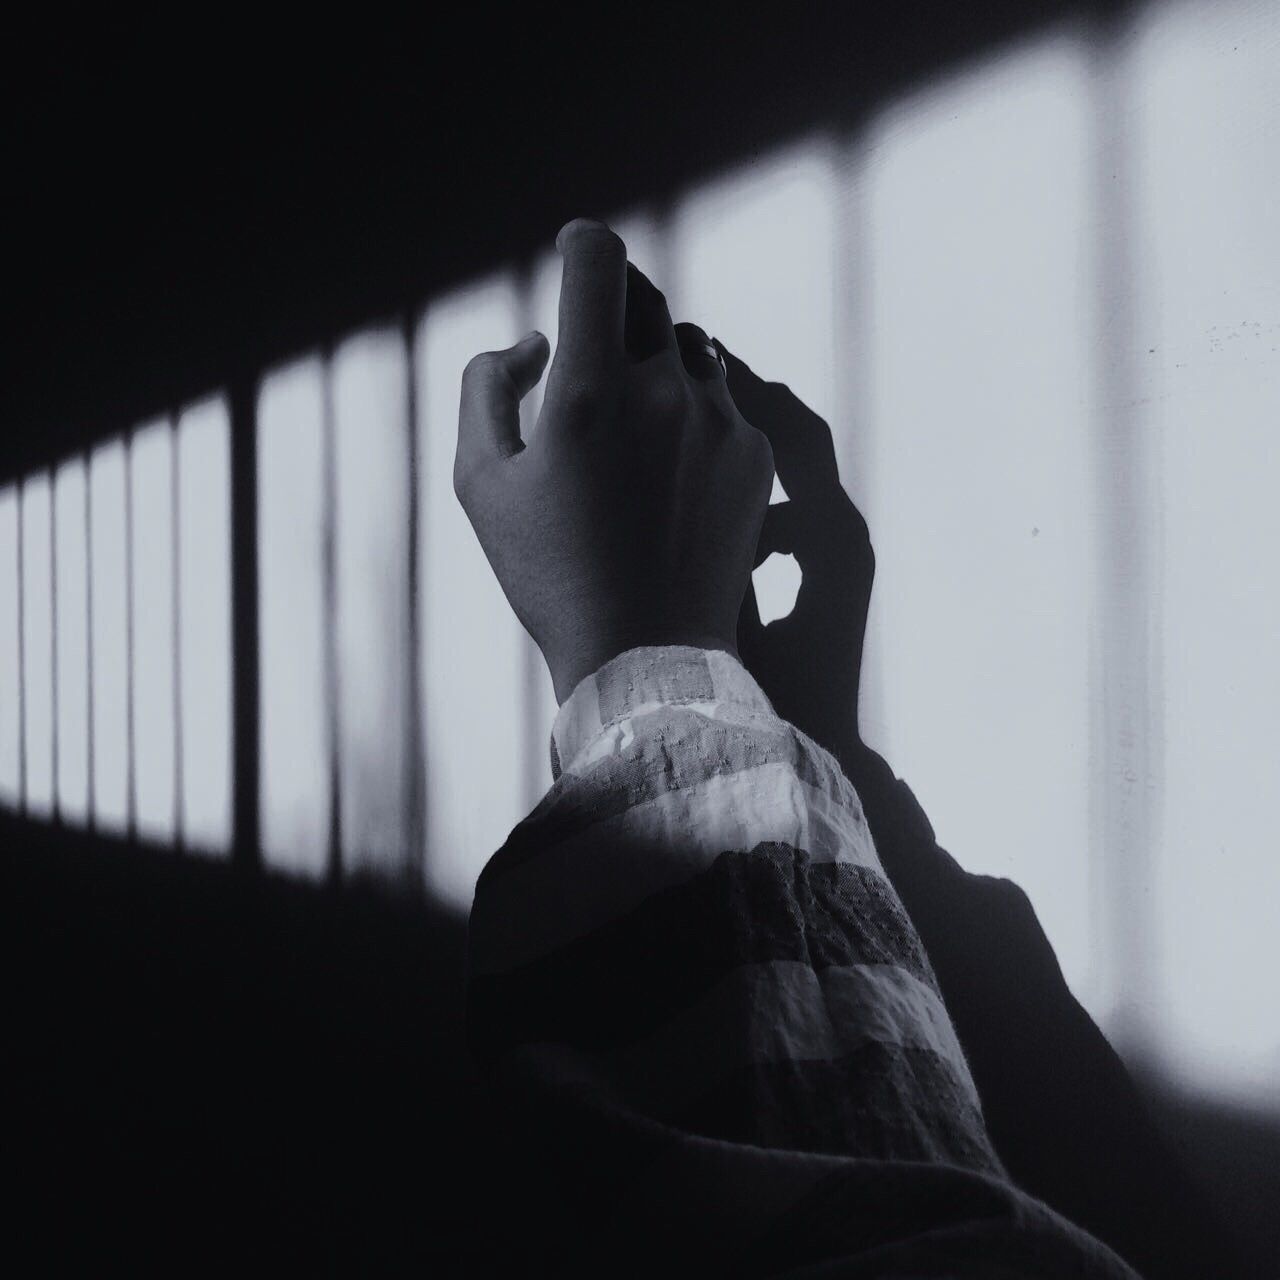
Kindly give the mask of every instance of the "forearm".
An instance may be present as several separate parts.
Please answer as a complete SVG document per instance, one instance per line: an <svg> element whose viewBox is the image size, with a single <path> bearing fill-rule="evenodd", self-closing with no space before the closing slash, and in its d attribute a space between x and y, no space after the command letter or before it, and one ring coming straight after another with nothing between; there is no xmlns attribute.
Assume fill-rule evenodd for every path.
<svg viewBox="0 0 1280 1280"><path fill-rule="evenodd" d="M998 1168L985 1138L975 1092L919 939L881 869L856 795L828 755L774 715L744 670L726 653L671 648L637 650L606 666L567 703L556 726L559 781L545 805L490 864L478 889L472 932L476 999L493 1013L494 1048L553 1043L609 1089L621 1089L638 1109L665 1122L680 1116L708 1135L783 1147L808 1147ZM882 1096L865 1112L854 1088L832 1113L834 1074L874 1073ZM877 1132L875 1116L892 1117Z"/></svg>
<svg viewBox="0 0 1280 1280"><path fill-rule="evenodd" d="M856 793L831 756L777 716L742 667L727 654L679 649L633 651L596 673L563 707L554 733L557 783L484 870L472 914L470 1015L473 1047L507 1097L524 1096L546 1142L581 1147L577 1176L600 1184L602 1164L647 1170L622 1177L628 1195L674 1215L681 1187L704 1196L706 1182L732 1189L698 1221L710 1240L730 1229L734 1242L795 1230L851 1255L884 1243L885 1221L902 1250L946 1224L956 1257L981 1245L984 1257L1036 1232L1064 1256L1082 1247L1071 1230L1013 1192L989 1143L973 1083L919 937L881 867ZM785 1225L795 1205L838 1184L843 1195L883 1209L866 1220L829 1204L830 1222Z"/></svg>

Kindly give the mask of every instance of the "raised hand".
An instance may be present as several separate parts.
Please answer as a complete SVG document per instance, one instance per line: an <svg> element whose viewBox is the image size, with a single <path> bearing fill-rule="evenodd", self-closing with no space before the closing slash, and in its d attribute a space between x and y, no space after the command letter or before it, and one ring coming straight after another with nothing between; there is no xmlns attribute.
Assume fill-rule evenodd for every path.
<svg viewBox="0 0 1280 1280"><path fill-rule="evenodd" d="M557 347L540 416L527 444L519 436L519 402L540 379L549 354L546 338L534 333L507 350L481 354L471 361L463 377L454 486L512 608L542 650L562 703L581 679L624 650L643 645L690 645L736 652L736 628L774 470L766 436L748 424L733 403L713 348L674 330L663 295L627 261L624 243L602 223L580 219L565 225L556 241L564 260Z"/></svg>

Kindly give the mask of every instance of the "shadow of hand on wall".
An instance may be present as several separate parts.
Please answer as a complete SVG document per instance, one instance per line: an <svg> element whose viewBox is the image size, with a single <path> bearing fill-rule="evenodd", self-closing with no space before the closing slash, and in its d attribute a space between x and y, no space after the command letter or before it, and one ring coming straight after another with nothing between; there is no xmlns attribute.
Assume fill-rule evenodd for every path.
<svg viewBox="0 0 1280 1280"><path fill-rule="evenodd" d="M967 945L949 925L942 899L958 879L971 880L948 854L939 848L924 813L881 758L862 741L858 718L860 674L876 562L867 522L841 484L832 433L827 423L783 384L762 379L717 339L715 343L725 362L729 390L743 417L770 439L777 473L789 500L769 507L753 562L757 568L774 553L792 555L804 575L792 611L764 625L750 584L740 614L737 639L740 657L780 714L832 754L860 795L882 862L941 971L971 964L955 951Z"/></svg>
<svg viewBox="0 0 1280 1280"><path fill-rule="evenodd" d="M773 553L793 555L803 575L792 611L764 625L750 584L740 614L737 639L740 657L782 718L795 725L834 756L860 796L883 866L916 923L946 995L954 973L969 973L976 962L971 940L955 927L953 891L976 882L936 842L932 828L907 788L862 740L858 718L860 674L876 562L867 522L841 484L830 426L783 384L764 380L716 339L725 364L729 390L743 417L770 439L777 474L789 499L768 509L754 561L757 568ZM1041 933L1041 967L1057 965Z"/></svg>
<svg viewBox="0 0 1280 1280"><path fill-rule="evenodd" d="M764 381L716 340L726 365L728 388L743 416L771 441L777 474L790 500L769 507L755 557L756 568L774 553L793 555L804 576L793 608L787 616L762 625L753 588L749 585L738 625L739 654L778 712L831 752L851 777L862 751L857 718L860 667L874 571L874 557L866 522L841 485L830 427L783 384Z"/></svg>
<svg viewBox="0 0 1280 1280"><path fill-rule="evenodd" d="M969 874L943 849L916 798L879 755L863 744L858 725L859 680L875 564L867 523L840 484L831 430L825 421L782 384L766 381L715 340L726 366L728 387L743 416L770 439L778 476L790 500L770 507L757 545L756 567L775 552L793 555L804 576L791 614L764 625L750 586L738 621L738 654L780 714L833 754L858 793L882 864L920 935L981 1096L988 1130L1013 1179L1154 1275L1200 1275L1219 1267L1234 1253L1199 1190L1189 1183L1119 1059L1065 984L1057 960L1024 892L1008 880Z"/></svg>

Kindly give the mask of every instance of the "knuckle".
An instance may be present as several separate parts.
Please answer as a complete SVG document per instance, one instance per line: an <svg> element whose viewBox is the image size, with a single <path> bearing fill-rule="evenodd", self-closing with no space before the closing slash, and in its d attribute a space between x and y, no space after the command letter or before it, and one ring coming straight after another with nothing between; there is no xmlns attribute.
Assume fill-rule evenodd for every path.
<svg viewBox="0 0 1280 1280"><path fill-rule="evenodd" d="M477 477L477 466L473 463L466 461L460 453L455 458L452 475L452 484L455 495L465 509L469 508L475 494Z"/></svg>
<svg viewBox="0 0 1280 1280"><path fill-rule="evenodd" d="M593 370L579 376L575 381L574 398L583 402L595 404L607 400L611 392L611 379L601 371Z"/></svg>
<svg viewBox="0 0 1280 1280"><path fill-rule="evenodd" d="M575 374L561 389L564 400L577 409L595 410L604 405L609 399L612 393L612 380L601 371L591 370Z"/></svg>
<svg viewBox="0 0 1280 1280"><path fill-rule="evenodd" d="M455 496L465 506L470 488L470 479L465 468L459 462L455 462L452 475L452 485Z"/></svg>
<svg viewBox="0 0 1280 1280"><path fill-rule="evenodd" d="M692 397L690 389L685 380L674 373L647 378L641 385L640 398L644 414L649 420L666 425L677 425L683 422L689 413Z"/></svg>

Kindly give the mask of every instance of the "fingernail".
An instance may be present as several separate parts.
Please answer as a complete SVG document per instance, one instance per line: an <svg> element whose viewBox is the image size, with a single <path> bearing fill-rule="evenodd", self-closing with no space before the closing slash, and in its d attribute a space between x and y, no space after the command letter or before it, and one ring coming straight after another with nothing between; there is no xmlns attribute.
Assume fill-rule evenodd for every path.
<svg viewBox="0 0 1280 1280"><path fill-rule="evenodd" d="M535 329L526 333L519 341L516 345L523 345L535 339L545 339L545 335L539 330Z"/></svg>

